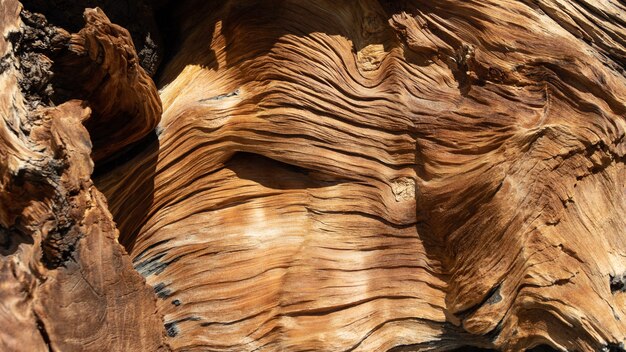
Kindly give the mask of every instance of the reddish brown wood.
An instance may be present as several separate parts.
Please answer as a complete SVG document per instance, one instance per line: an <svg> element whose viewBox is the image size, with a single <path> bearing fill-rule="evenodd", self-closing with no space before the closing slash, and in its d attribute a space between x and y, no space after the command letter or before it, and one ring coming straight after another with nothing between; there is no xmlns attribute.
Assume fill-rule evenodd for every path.
<svg viewBox="0 0 626 352"><path fill-rule="evenodd" d="M0 42L0 157L1 321L11 327L0 333L1 348L30 350L201 351L381 351L464 350L471 346L504 351L522 351L540 346L562 351L622 351L626 335L625 277L626 145L626 6L618 0L460 1L190 1L155 4L167 57L153 81L141 66L129 32L110 22L102 9L85 10L85 27L74 33L29 12L21 13L13 0L1 0L3 33L17 33Z"/></svg>

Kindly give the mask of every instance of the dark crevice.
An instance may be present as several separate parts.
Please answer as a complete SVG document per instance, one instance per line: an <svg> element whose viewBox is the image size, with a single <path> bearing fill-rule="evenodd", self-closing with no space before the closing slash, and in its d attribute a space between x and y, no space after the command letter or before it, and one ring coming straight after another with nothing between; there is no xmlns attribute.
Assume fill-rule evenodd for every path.
<svg viewBox="0 0 626 352"><path fill-rule="evenodd" d="M165 253L160 253L140 263L135 265L135 270L139 272L143 277L147 277L153 275L157 275L163 272L167 267L173 263L177 262L181 257L176 257L168 261L160 261L165 257L168 252L163 252Z"/></svg>
<svg viewBox="0 0 626 352"><path fill-rule="evenodd" d="M169 242L169 238L165 240L161 240L152 244L145 249L133 258L133 265L139 265L138 263L145 255L148 251L168 242Z"/></svg>
<svg viewBox="0 0 626 352"><path fill-rule="evenodd" d="M301 189L326 187L336 185L345 182L345 180L339 179L331 175L322 173L316 170L308 169L297 165L275 160L259 154L248 153L244 152L238 152L233 155L230 160L226 163L225 167L235 172L240 179L250 180L270 189Z"/></svg>
<svg viewBox="0 0 626 352"><path fill-rule="evenodd" d="M408 300L417 298L412 296L394 296L391 295L387 296L375 296L352 302L338 305L334 306L330 306L306 309L289 312L284 313L283 315L289 317L301 317L324 316L343 310L355 307L370 302L378 300Z"/></svg>
<svg viewBox="0 0 626 352"><path fill-rule="evenodd" d="M626 352L626 349L623 342L619 342L621 343L610 343L603 347L601 351L604 352Z"/></svg>
<svg viewBox="0 0 626 352"><path fill-rule="evenodd" d="M169 337L175 337L180 334L180 329L178 326L179 323L187 321L197 321L201 320L200 318L193 316L189 317L172 321L165 323L164 325L166 332Z"/></svg>
<svg viewBox="0 0 626 352"><path fill-rule="evenodd" d="M491 341L494 342L496 341L502 331L503 325L503 319L501 319L498 323L495 328L485 334L484 336Z"/></svg>
<svg viewBox="0 0 626 352"><path fill-rule="evenodd" d="M42 242L42 261L47 269L55 269L62 266L64 267L67 262L74 260L74 255L78 241L82 236L79 230L74 227L74 223L69 225L57 225L58 227L49 233Z"/></svg>
<svg viewBox="0 0 626 352"><path fill-rule="evenodd" d="M19 224L22 217L17 217L15 225L8 228L6 228L0 225L0 255L6 256L15 253L18 249L21 244L34 244L33 238L25 233L25 231L19 229Z"/></svg>
<svg viewBox="0 0 626 352"><path fill-rule="evenodd" d="M13 51L20 75L18 77L18 84L28 106L31 110L41 105L49 106L53 105L52 98L54 91L52 84L53 73L52 70L52 62L49 58L51 52L52 42L57 29L47 23L46 19L43 15L29 12L27 9L23 9L20 14L22 25L19 31L9 33L7 37L8 41L13 45Z"/></svg>
<svg viewBox="0 0 626 352"><path fill-rule="evenodd" d="M167 266L169 264L160 260L165 257L167 253L165 252L153 256L135 265L135 270L139 272L143 277L147 277L154 274L158 274L162 272Z"/></svg>
<svg viewBox="0 0 626 352"><path fill-rule="evenodd" d="M159 283L153 287L154 291L158 298L165 299L166 299L171 296L172 291L169 289L165 283L161 282L162 283Z"/></svg>
<svg viewBox="0 0 626 352"><path fill-rule="evenodd" d="M99 160L95 165L92 175L93 179L100 177L133 159L140 154L158 142L158 137L155 131L153 131L138 141L131 144L103 160Z"/></svg>
<svg viewBox="0 0 626 352"><path fill-rule="evenodd" d="M175 55L181 44L179 25L178 21L174 20L173 17L180 2L171 0L162 2L161 6L156 7L155 15L155 20L161 34L161 48L162 58L161 63L155 73L153 78L158 88L160 79L167 64Z"/></svg>
<svg viewBox="0 0 626 352"><path fill-rule="evenodd" d="M481 307L486 304L495 304L503 300L500 294L500 290L501 284L497 284L486 294L482 301L462 311L455 314L457 316L461 318L462 320L468 317L477 311Z"/></svg>
<svg viewBox="0 0 626 352"><path fill-rule="evenodd" d="M54 349L52 348L51 341L50 337L45 327L45 325L42 319L35 313L34 314L37 328L44 342L47 347L49 352L54 352Z"/></svg>
<svg viewBox="0 0 626 352"><path fill-rule="evenodd" d="M452 72L455 79L458 83L458 87L460 92L463 96L467 95L471 89L471 86L476 82L473 82L471 76L467 73L473 71L474 59L473 47L467 44L464 44L456 50L454 60L449 60L448 64Z"/></svg>
<svg viewBox="0 0 626 352"><path fill-rule="evenodd" d="M610 289L613 294L620 292L625 292L626 290L626 276L624 275L619 275L615 276L611 275L609 276L610 282Z"/></svg>
<svg viewBox="0 0 626 352"><path fill-rule="evenodd" d="M171 337L175 337L179 334L180 330L175 322L164 323L164 327L168 336Z"/></svg>
<svg viewBox="0 0 626 352"><path fill-rule="evenodd" d="M10 33L7 37L13 45L15 58L20 73L18 83L31 110L41 106L52 106L59 105L71 99L89 100L91 93L83 88L84 73L92 71L94 63L88 63L86 67L66 67L68 59L71 63L75 58L69 47L70 38L61 28L69 32L77 32L84 27L83 13L87 7L100 7L113 22L129 30L139 56L141 66L150 76L155 73L161 60L161 55L155 37L159 37L154 19L152 6L159 6L160 2L146 3L139 1L126 3L115 0L90 0L83 2L74 2L66 0L25 0L20 15L23 24L19 31ZM99 160L94 171L94 178L132 158L157 140L155 132L103 161ZM108 141L101 141L92 133L94 129L104 129L107 125L98 125L97 110L91 114L96 117L86 120L84 124L90 132L94 149ZM101 87L106 82L108 74L100 82ZM0 69L5 66L0 59Z"/></svg>
<svg viewBox="0 0 626 352"><path fill-rule="evenodd" d="M151 77L157 70L162 58L161 37L154 16L154 8L160 6L164 1L149 1L137 0L131 1L109 0L86 0L82 1L62 0L22 0L23 7L29 11L43 14L51 25L62 28L73 33L77 32L84 26L83 13L86 8L100 7L113 23L120 25L129 31L140 60L140 64Z"/></svg>

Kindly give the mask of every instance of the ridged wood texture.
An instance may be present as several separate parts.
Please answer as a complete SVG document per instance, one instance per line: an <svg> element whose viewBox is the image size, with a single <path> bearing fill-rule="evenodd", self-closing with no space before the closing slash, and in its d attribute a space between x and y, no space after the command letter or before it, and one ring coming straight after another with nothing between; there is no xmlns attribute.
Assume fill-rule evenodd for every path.
<svg viewBox="0 0 626 352"><path fill-rule="evenodd" d="M135 267L156 290L172 348L179 350L351 350L360 351L445 349L468 344L517 352L543 343L562 350L597 350L619 346L626 334L624 294L611 289L611 280L620 280L626 268L624 134L626 106L624 4L616 1L425 1L387 2L367 1L227 1L214 3L196 2L180 6L172 18L180 19L175 55L166 65L160 84L164 111L155 141L144 153L98 180L122 231L122 241L129 246Z"/></svg>
<svg viewBox="0 0 626 352"><path fill-rule="evenodd" d="M131 277L140 298L128 298L110 287L100 297L124 298L125 308L109 306L111 317L136 329L145 328L144 339L124 350L150 350L163 345L155 336L162 332L175 351L443 351L468 345L505 351L521 351L542 345L565 351L621 351L626 337L626 164L626 5L618 0L454 1L235 1L172 2L166 16L172 42L155 88L137 64L128 33L110 23L99 9L86 11L87 28L69 37L84 48L60 54L54 61L110 74L79 76L82 88L102 77L109 88L42 112L45 134L55 136L55 123L46 128L46 116L78 116L93 111L85 124L91 134L98 173L91 185L85 144L65 176L82 180L78 197L107 197L108 209L98 200L98 218L115 234L108 210L119 228L119 242L127 248L120 260L132 263L157 295L155 313L136 273L90 256L94 273ZM14 149L0 149L3 182L0 197L16 199L4 176L33 153L13 139L45 140L32 135L16 138L7 121L24 121L26 115L6 114L0 142ZM57 291L44 291L47 301L85 300L67 281L79 274L70 272ZM104 60L87 65L71 55L104 49ZM81 242L98 236L94 224L86 223ZM87 137L78 122L59 130ZM53 314L73 316L79 308L64 305ZM134 62L140 76L128 75L125 64ZM121 250L111 237L102 248ZM11 218L3 207L2 226L9 226ZM49 320L45 325L58 330L62 320ZM24 314L24 325L32 328L32 315ZM123 330L103 332L115 340ZM86 204L81 199L69 198L69 204ZM75 146L79 137L60 143ZM150 324L163 317L159 330ZM36 241L19 248L39 248ZM50 270L64 274L69 266ZM8 313L30 311L13 307Z"/></svg>

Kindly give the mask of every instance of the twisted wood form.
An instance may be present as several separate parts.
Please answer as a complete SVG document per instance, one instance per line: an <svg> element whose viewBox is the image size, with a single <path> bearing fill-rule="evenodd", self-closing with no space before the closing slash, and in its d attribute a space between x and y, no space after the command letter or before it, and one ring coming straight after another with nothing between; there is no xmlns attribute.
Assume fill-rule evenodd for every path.
<svg viewBox="0 0 626 352"><path fill-rule="evenodd" d="M95 350L256 351L445 351L466 345L512 352L544 346L561 351L623 351L626 337L626 138L626 5L618 0L344 1L230 1L175 2L164 7L170 50L154 83L141 66L128 31L111 23L101 9L85 10L85 28L73 34L59 28L50 29L48 48L36 54L50 60L52 101L30 99L20 79L29 60L15 60L26 39L0 42L0 52L11 64L0 76L0 229L3 241L0 321L14 321L12 328L0 334L0 346L18 346L27 342L44 350ZM19 6L12 0L1 0L3 33L20 32ZM26 338L39 329L42 341Z"/></svg>

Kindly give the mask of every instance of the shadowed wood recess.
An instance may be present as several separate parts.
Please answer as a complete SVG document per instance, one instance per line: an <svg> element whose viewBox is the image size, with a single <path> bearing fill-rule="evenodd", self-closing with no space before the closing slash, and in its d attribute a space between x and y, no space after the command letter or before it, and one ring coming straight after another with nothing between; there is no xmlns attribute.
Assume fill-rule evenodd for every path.
<svg viewBox="0 0 626 352"><path fill-rule="evenodd" d="M619 0L397 0L324 0L138 1L133 5L107 0L82 3L0 0L0 259L0 351L626 351L626 4Z"/></svg>

